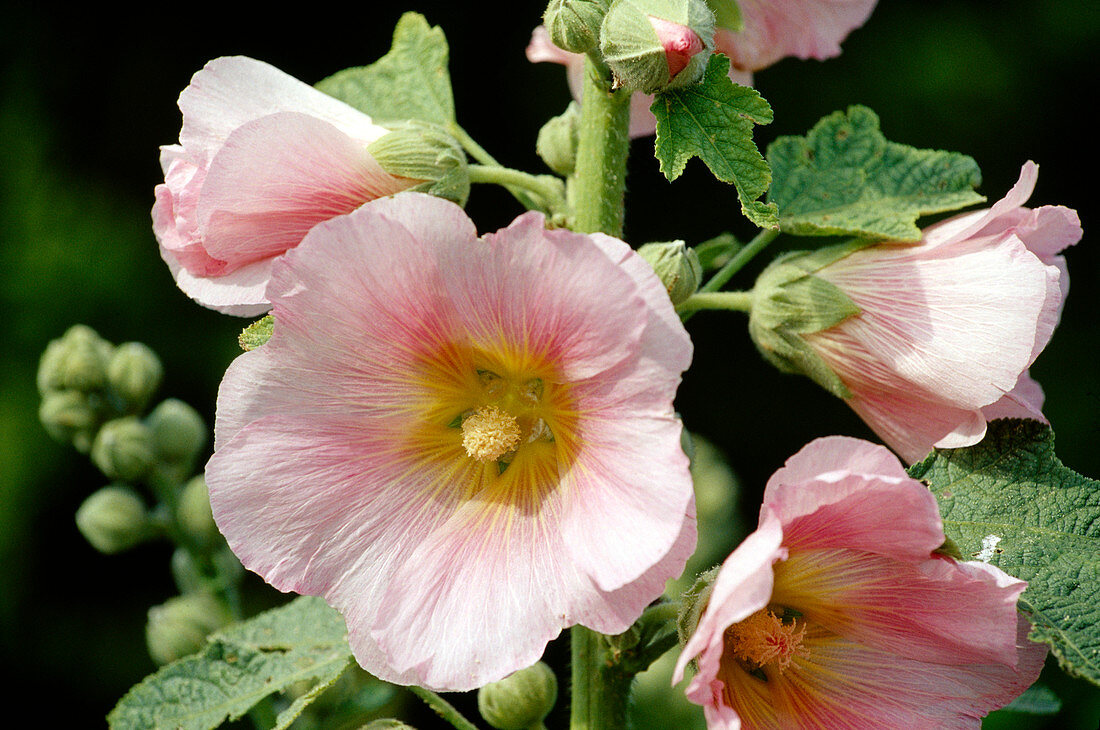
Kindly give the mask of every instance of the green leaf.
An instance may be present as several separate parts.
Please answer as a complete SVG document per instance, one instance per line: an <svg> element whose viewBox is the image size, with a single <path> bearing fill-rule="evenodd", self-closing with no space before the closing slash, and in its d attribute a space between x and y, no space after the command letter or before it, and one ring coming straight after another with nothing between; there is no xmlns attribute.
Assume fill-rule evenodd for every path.
<svg viewBox="0 0 1100 730"><path fill-rule="evenodd" d="M314 697L338 678L352 662L343 619L320 598L304 596L212 635L204 650L163 667L130 690L107 717L111 730L162 728L185 730L206 730L243 716L263 698L303 681L312 685L278 716L276 728L286 728Z"/></svg>
<svg viewBox="0 0 1100 730"><path fill-rule="evenodd" d="M669 181L679 178L691 157L699 157L719 180L735 185L745 215L758 226L776 229L779 220L775 204L766 204L757 200L767 189L773 178L768 165L752 140L754 125L771 123L773 117L770 105L753 89L735 84L728 78L729 58L716 53L711 59L700 84L657 94L651 109L657 120L655 150L661 170Z"/></svg>
<svg viewBox="0 0 1100 730"><path fill-rule="evenodd" d="M273 316L269 314L254 322L244 329L238 337L238 345L245 351L250 351L264 345L270 338L273 332L274 322Z"/></svg>
<svg viewBox="0 0 1100 730"><path fill-rule="evenodd" d="M1100 482L1081 476L1063 465L1054 454L1052 430L1038 421L1000 420L991 423L984 441L973 447L937 451L908 470L911 475L928 483L939 502L946 534L955 541L965 558L986 561L1029 584L1019 603L1033 623L1031 639L1048 643L1066 671L1100 685Z"/></svg>
<svg viewBox="0 0 1100 730"><path fill-rule="evenodd" d="M396 26L390 52L371 65L346 69L323 80L316 85L318 89L362 111L381 124L415 119L448 127L455 122L454 104L448 67L449 49L443 31L438 27L430 27L423 15L407 11L399 20Z"/></svg>
<svg viewBox="0 0 1100 730"><path fill-rule="evenodd" d="M1062 702L1052 690L1045 686L1039 685L1033 685L1009 704L1002 709L1006 711L1038 715L1052 715L1058 713L1062 707Z"/></svg>
<svg viewBox="0 0 1100 730"><path fill-rule="evenodd" d="M980 169L972 158L958 153L919 149L888 141L880 131L878 115L864 106L851 106L846 112L836 112L820 120L805 137L780 137L768 147L767 156L774 179L767 200L779 207L781 230L796 235L848 235L904 241L918 241L922 234L914 222L922 215L953 210L986 200L972 189L981 183Z"/></svg>

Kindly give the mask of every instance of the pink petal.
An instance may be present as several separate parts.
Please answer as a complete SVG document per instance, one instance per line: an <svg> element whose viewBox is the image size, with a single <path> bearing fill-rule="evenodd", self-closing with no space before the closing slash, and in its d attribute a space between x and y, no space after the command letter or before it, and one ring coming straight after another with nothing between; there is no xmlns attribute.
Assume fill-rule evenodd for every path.
<svg viewBox="0 0 1100 730"><path fill-rule="evenodd" d="M787 56L823 60L840 54L840 44L850 31L862 25L867 20L877 0L739 0L738 4L744 24L743 30L739 34L719 27L715 37L716 50L730 57L734 66L751 71L762 69Z"/></svg>
<svg viewBox="0 0 1100 730"><path fill-rule="evenodd" d="M294 112L282 112L251 121L234 130L209 164L197 212L201 228L205 231L204 246L209 255L228 263L229 270L280 254L297 245L316 223L352 211L364 202L409 188L409 181L386 174L359 143L324 120Z"/></svg>
<svg viewBox="0 0 1100 730"><path fill-rule="evenodd" d="M937 503L929 490L906 474L902 465L887 449L861 440L843 437L830 437L815 440L794 455L768 482L764 494L762 511L774 512L780 517L784 532L784 545L792 549L851 548L903 560L923 561L945 541Z"/></svg>
<svg viewBox="0 0 1100 730"><path fill-rule="evenodd" d="M673 674L673 684L682 681L688 662L697 659L698 670L687 691L688 699L703 705L711 695L711 683L717 674L724 646L724 634L728 627L746 618L769 603L773 586L773 564L787 558L787 550L781 546L783 535L778 516L767 510L762 513L759 527L742 542L724 562L712 585L708 603L694 632L683 647Z"/></svg>
<svg viewBox="0 0 1100 730"><path fill-rule="evenodd" d="M1042 415L1042 407L1045 397L1041 386L1025 372L1021 375L1012 391L1008 393L996 402L982 409L982 414L987 421L1003 418L1021 418L1037 420L1047 423L1047 419Z"/></svg>
<svg viewBox="0 0 1100 730"><path fill-rule="evenodd" d="M976 663L1001 663L1011 666L1016 662L1015 639L1016 600L1027 584L1017 580L1002 581L942 558L928 558L920 562L845 548L805 549L791 545L789 559L776 567L772 601L802 611L810 625L822 627L859 643L908 658L945 665Z"/></svg>

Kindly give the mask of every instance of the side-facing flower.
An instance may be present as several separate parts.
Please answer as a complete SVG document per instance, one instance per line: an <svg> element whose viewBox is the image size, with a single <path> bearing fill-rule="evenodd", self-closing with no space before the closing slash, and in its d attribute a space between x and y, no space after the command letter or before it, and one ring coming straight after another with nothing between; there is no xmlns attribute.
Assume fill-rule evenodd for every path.
<svg viewBox="0 0 1100 730"><path fill-rule="evenodd" d="M959 215L929 227L918 244L888 242L862 247L843 246L779 258L757 281L749 330L762 353L782 368L807 374L843 399L904 459L914 463L935 447L954 448L975 444L984 436L987 421L998 417L1041 418L1042 391L1026 372L1047 343L1059 319L1068 284L1066 265L1059 252L1081 239L1082 231L1076 212L1062 206L1024 207L1037 179L1037 165L1029 161L1009 194L990 208Z"/></svg>
<svg viewBox="0 0 1100 730"><path fill-rule="evenodd" d="M1015 606L1026 584L983 562L959 562L935 552L945 541L938 509L930 490L908 476L896 457L883 447L843 436L812 441L775 473L766 486L758 529L729 556L698 600L705 605L678 661L675 682L693 659L698 669L687 689L688 699L703 706L710 730L772 730L815 727L862 729L895 728L947 730L980 727L980 717L1012 701L1038 677L1048 649L1026 638L1030 626Z"/></svg>
<svg viewBox="0 0 1100 730"><path fill-rule="evenodd" d="M388 132L362 113L267 64L244 56L215 58L196 74L178 99L183 121L179 144L161 147L161 163L166 181L156 187L152 218L161 253L182 291L202 305L231 314L250 317L271 308L263 293L274 260L298 244L314 224L355 209L362 203L412 187L422 181L388 175L367 151L367 146Z"/></svg>
<svg viewBox="0 0 1100 730"><path fill-rule="evenodd" d="M719 26L713 36L714 52L724 54L731 59L729 77L736 83L746 86L753 85L753 72L763 69L786 57L823 60L839 55L841 43L850 32L865 23L878 0L738 0L742 27L738 32ZM569 90L578 101L581 95L584 54L566 51L554 45L544 26L537 26L533 32L525 53L530 62L552 62L566 65ZM653 101L653 95L636 93L631 98L630 137L639 137L654 134L656 121L649 109Z"/></svg>
<svg viewBox="0 0 1100 730"><path fill-rule="evenodd" d="M672 399L693 350L663 287L644 260L615 238L546 229L541 214L528 213L503 230L480 238L460 207L436 198L406 191L318 225L274 266L269 293L276 325L270 341L233 362L219 390L214 453L206 472L215 520L242 562L279 589L323 596L345 616L354 653L365 669L389 681L458 691L478 687L534 663L562 628L578 623L608 634L624 631L682 568L696 541L692 487Z"/></svg>

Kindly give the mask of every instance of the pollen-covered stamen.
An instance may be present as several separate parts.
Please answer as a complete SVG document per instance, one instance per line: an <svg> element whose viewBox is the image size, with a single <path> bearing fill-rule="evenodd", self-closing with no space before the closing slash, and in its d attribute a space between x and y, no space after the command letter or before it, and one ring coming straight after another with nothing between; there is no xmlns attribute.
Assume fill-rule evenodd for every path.
<svg viewBox="0 0 1100 730"><path fill-rule="evenodd" d="M800 625L796 622L784 623L770 610L765 608L758 611L742 621L728 628L725 633L725 651L739 661L751 671L771 664L781 673L788 668L795 656L808 656L808 651L803 644L806 627L805 622Z"/></svg>
<svg viewBox="0 0 1100 730"><path fill-rule="evenodd" d="M512 451L519 445L522 433L517 420L511 415L495 406L490 405L477 408L473 413L463 419L461 427L462 433L462 444L469 456L481 462L497 461L506 454Z"/></svg>

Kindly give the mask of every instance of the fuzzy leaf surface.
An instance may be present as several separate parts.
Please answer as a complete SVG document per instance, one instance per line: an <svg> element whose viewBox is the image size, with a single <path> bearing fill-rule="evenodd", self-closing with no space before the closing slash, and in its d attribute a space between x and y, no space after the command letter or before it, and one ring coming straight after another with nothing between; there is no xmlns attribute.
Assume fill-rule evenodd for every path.
<svg viewBox="0 0 1100 730"><path fill-rule="evenodd" d="M702 81L698 84L657 94L651 108L657 120L655 150L661 170L669 181L679 178L691 157L701 158L718 180L735 185L744 214L757 226L769 228L777 228L779 219L775 204L756 200L767 191L772 179L771 170L752 139L754 125L771 123L773 117L771 107L755 89L734 84L728 77L729 58L717 53L710 60Z"/></svg>
<svg viewBox="0 0 1100 730"><path fill-rule="evenodd" d="M973 190L982 182L978 164L970 157L957 153L916 148L888 141L880 130L878 115L866 107L852 106L845 112L836 112L820 120L805 137L783 136L768 146L767 157L774 178L767 200L779 207L781 229L786 233L809 236L846 235L902 241L918 241L922 235L915 221L923 215L954 210L986 200Z"/></svg>
<svg viewBox="0 0 1100 730"><path fill-rule="evenodd" d="M411 120L426 121L446 127L454 123L455 115L453 96L448 67L449 48L442 29L430 26L422 15L408 11L398 20L390 51L376 62L367 66L345 69L315 84L318 89L364 112L379 124Z"/></svg>
<svg viewBox="0 0 1100 730"><path fill-rule="evenodd" d="M166 665L133 687L107 717L111 730L150 729L206 730L243 716L262 698L303 681L313 686L278 716L276 728L286 728L315 696L339 677L352 661L343 619L320 598L302 596L279 608L273 609L212 635L203 651Z"/></svg>
<svg viewBox="0 0 1100 730"><path fill-rule="evenodd" d="M1049 427L1037 421L1009 419L991 422L985 440L972 447L937 451L908 470L913 477L927 482L938 500L946 534L955 541L965 559L983 560L1029 583L1018 604L1033 621L1032 640L1048 643L1066 671L1100 686L1100 482L1082 476L1063 465L1055 455L1053 433Z"/></svg>

